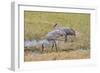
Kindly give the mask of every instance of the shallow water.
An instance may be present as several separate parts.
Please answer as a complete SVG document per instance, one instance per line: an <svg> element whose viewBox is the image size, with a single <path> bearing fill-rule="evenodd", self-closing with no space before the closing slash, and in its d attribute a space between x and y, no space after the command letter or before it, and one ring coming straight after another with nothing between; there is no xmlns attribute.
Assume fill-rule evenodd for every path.
<svg viewBox="0 0 100 73"><path fill-rule="evenodd" d="M36 45L37 44L37 40L27 40L25 41L24 42L24 47L32 47Z"/></svg>

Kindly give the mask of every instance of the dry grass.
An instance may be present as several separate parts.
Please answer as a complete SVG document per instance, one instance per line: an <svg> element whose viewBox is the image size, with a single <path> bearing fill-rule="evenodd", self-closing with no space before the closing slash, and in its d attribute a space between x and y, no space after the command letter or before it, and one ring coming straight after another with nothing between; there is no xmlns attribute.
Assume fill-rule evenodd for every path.
<svg viewBox="0 0 100 73"><path fill-rule="evenodd" d="M31 52L31 51L27 52L27 54L25 54L24 59L26 63L27 61L48 61L48 60L67 60L68 59L69 60L69 59L87 59L87 58L90 58L90 50L79 50L79 49L78 50L73 50L73 51L62 51L62 52L59 51L59 52L52 52L51 53L49 52L49 53L43 53L43 54L33 54L33 52ZM26 53L26 52L25 53Z"/></svg>

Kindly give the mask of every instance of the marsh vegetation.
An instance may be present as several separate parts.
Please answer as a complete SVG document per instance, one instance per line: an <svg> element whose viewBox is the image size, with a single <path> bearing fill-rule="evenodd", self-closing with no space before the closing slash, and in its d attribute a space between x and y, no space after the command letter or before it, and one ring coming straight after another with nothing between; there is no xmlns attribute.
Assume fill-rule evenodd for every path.
<svg viewBox="0 0 100 73"><path fill-rule="evenodd" d="M85 59L90 58L90 14L78 13L68 13L52 12L42 12L28 11L24 11L24 21L25 25L24 23L25 28L24 33L24 42L28 43L29 41L30 42L29 47L25 46L24 49L24 60L27 61L42 61L46 60L44 61L51 60L59 60L76 59ZM39 43L42 40L46 38L46 36L45 36L47 33L52 31L53 29L53 27L55 23L59 24L59 25L67 28L68 27L73 28L76 32L76 36L74 39L72 36L68 36L68 38L67 42L57 40L57 42L56 40L58 50L56 53L55 46L52 50L50 46L48 48L46 47L42 53L41 50L42 50L41 47L42 47L41 43ZM64 40L62 36L61 38L58 38ZM38 44L35 43L37 43L38 41ZM28 42L26 42L27 40ZM35 44L35 47L34 45Z"/></svg>

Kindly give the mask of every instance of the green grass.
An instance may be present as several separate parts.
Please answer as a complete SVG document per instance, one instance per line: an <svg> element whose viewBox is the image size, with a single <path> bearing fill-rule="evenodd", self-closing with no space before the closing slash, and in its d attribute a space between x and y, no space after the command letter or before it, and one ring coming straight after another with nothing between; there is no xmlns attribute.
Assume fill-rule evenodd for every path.
<svg viewBox="0 0 100 73"><path fill-rule="evenodd" d="M88 14L74 13L60 13L46 12L39 12L25 11L24 14L25 22L24 20L25 24L25 39L32 39L28 37L33 37L32 35L34 35L34 39L35 38L40 37L44 35L49 31L52 30L52 26L56 23L58 23L62 25L63 26L67 27L71 27L81 32L82 33L88 34L90 29L90 15Z"/></svg>
<svg viewBox="0 0 100 73"><path fill-rule="evenodd" d="M79 33L75 39L74 38L74 42L69 42L62 44L58 45L61 46L58 48L62 48L66 50L67 49L79 49L81 48L86 49L90 49L90 14L80 13L68 13L52 12L42 12L28 11L24 11L24 22L25 28L24 32L25 30L24 39L26 40L39 39L44 38L46 34L50 31L52 31L53 27L54 24L57 23L61 25L62 26L66 27L70 27L77 31L78 33L79 31Z"/></svg>

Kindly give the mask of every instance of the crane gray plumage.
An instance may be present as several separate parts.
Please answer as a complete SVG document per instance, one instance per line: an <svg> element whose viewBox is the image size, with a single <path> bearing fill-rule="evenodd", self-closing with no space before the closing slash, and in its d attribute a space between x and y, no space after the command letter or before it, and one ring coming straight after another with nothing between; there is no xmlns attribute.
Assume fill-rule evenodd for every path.
<svg viewBox="0 0 100 73"><path fill-rule="evenodd" d="M75 32L72 28L66 27L68 28L62 27L57 27L58 24L55 24L54 26L54 30L52 30L52 31L47 33L46 38L46 40L50 43L52 43L52 48L55 46L57 52L57 43L56 42L57 38L61 37L62 36L66 37L65 38L65 43L67 40L67 36L71 35L72 37L74 35L75 37ZM42 46L42 51L44 48L46 43L43 43Z"/></svg>
<svg viewBox="0 0 100 73"><path fill-rule="evenodd" d="M42 51L43 51L47 44L48 41L48 44L52 46L51 48L52 50L55 46L56 52L57 50L57 42L56 44L57 40L56 39L60 36L61 36L66 33L63 32L58 30L54 30L52 31L47 33L45 41L42 43Z"/></svg>
<svg viewBox="0 0 100 73"><path fill-rule="evenodd" d="M52 39L51 41L51 39L47 40L49 39L44 39L42 42L42 53L44 50L44 48L48 48L48 46L50 46L52 50L55 46L57 52L57 46L56 41Z"/></svg>
<svg viewBox="0 0 100 73"><path fill-rule="evenodd" d="M30 41L25 41L24 46L27 47L33 47L40 44L41 46L42 44L42 51L43 51L45 47L46 49L49 45L51 48L52 50L55 46L56 52L57 50L57 42L56 44L57 38L64 36L65 38L65 43L67 40L67 36L71 35L72 36L76 36L75 30L71 29L73 28L65 27L60 27L56 26L59 24L55 24L53 28L54 28L54 29L46 34L46 38L42 40L38 41L34 40ZM34 44L34 45L33 46L33 44Z"/></svg>
<svg viewBox="0 0 100 73"><path fill-rule="evenodd" d="M72 36L76 36L75 30L69 27L65 27L57 26L59 24L55 24L53 28L54 28L55 32L56 30L60 33L57 34L57 32L54 33L60 36L58 37L62 36L65 36L65 43L67 40L67 36L71 35Z"/></svg>

